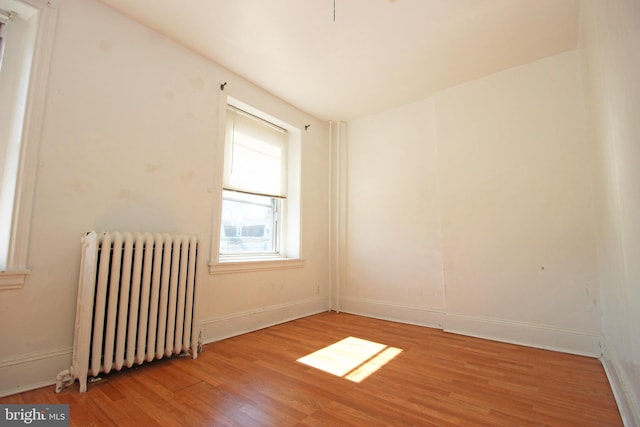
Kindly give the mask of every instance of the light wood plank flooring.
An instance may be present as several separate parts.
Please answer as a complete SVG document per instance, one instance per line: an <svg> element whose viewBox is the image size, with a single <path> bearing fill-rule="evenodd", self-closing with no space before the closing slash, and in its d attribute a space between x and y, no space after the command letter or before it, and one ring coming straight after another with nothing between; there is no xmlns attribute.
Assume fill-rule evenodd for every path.
<svg viewBox="0 0 640 427"><path fill-rule="evenodd" d="M323 313L207 345L198 359L178 358L155 362L106 376L102 381L90 384L88 393L79 394L77 383L56 395L53 386L2 398L0 403L69 403L72 426L353 426L596 426L621 426L622 422L601 363L596 359L495 342L446 333L439 330L384 321L346 314ZM349 337L372 341L367 361L354 370L346 366L338 377L296 360ZM346 378L373 365L381 367L359 382ZM354 347L349 347L334 363L353 356ZM403 350L392 358L386 348ZM331 355L324 354L323 363L332 362Z"/></svg>

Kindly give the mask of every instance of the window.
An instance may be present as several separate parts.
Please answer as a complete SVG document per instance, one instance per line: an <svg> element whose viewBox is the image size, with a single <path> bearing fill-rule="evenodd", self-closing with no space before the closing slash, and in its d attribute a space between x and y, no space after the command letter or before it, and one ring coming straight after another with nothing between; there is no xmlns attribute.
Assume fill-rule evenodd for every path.
<svg viewBox="0 0 640 427"><path fill-rule="evenodd" d="M217 259L210 272L223 272L245 263L255 268L256 264L267 263L264 268L289 268L282 266L300 258L300 131L290 125L230 97L225 106L225 123L221 209L219 221L219 239ZM274 262L281 266L274 267Z"/></svg>
<svg viewBox="0 0 640 427"><path fill-rule="evenodd" d="M277 198L259 195L247 194L223 190L222 215L222 224L220 244L220 254L279 254L278 225L281 200Z"/></svg>
<svg viewBox="0 0 640 427"><path fill-rule="evenodd" d="M4 13L4 12L0 10L0 71L1 73L2 65L2 61L4 49L5 28L5 24L3 21L8 19L10 15L9 13Z"/></svg>
<svg viewBox="0 0 640 427"><path fill-rule="evenodd" d="M220 255L255 255L268 256L279 255L281 236L279 225L282 220L280 213L286 201L287 191L287 130L237 108L229 106L227 112L225 139L225 151L220 248Z"/></svg>
<svg viewBox="0 0 640 427"><path fill-rule="evenodd" d="M0 0L0 233L0 289L20 288L27 273L27 261L29 230L31 219L31 210L37 164L37 158L44 107L44 97L57 8L54 0Z"/></svg>

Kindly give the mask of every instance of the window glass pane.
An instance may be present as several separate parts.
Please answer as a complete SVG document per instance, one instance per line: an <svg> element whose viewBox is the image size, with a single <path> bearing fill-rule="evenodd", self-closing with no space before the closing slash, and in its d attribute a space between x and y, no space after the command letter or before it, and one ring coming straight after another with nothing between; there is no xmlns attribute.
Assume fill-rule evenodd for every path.
<svg viewBox="0 0 640 427"><path fill-rule="evenodd" d="M277 220L279 199L270 197L246 194L230 191L223 191L222 216L220 247L220 254L277 253Z"/></svg>

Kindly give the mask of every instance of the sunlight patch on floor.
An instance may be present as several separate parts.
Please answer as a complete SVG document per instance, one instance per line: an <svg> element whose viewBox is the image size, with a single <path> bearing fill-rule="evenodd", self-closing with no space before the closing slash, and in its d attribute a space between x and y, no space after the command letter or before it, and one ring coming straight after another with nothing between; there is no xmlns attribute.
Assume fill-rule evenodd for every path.
<svg viewBox="0 0 640 427"><path fill-rule="evenodd" d="M299 362L334 375L356 382L360 382L376 371L402 352L401 349L354 337L348 337L297 360Z"/></svg>

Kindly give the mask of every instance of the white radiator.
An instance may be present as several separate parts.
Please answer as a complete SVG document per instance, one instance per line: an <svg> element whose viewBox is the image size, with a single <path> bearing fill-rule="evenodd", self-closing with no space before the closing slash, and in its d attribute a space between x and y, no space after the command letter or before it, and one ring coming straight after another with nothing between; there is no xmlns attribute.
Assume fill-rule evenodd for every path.
<svg viewBox="0 0 640 427"><path fill-rule="evenodd" d="M103 233L99 236L93 231L83 236L72 364L70 368L59 373L56 382L56 393L79 379L81 393L86 391L88 376L94 377L100 374L182 353L189 353L196 359L200 347L198 323L194 317L198 239L192 236L143 233Z"/></svg>

